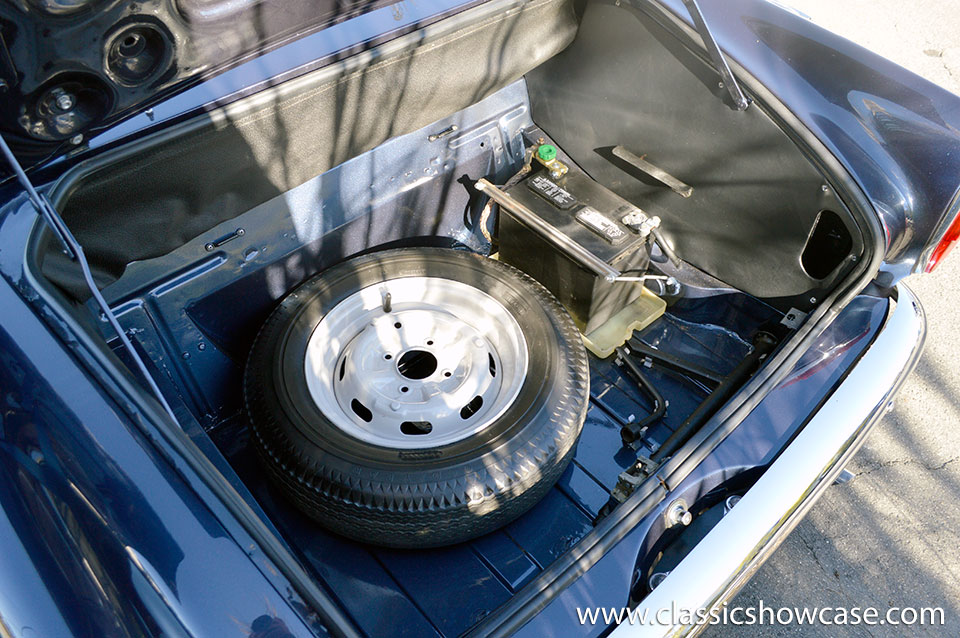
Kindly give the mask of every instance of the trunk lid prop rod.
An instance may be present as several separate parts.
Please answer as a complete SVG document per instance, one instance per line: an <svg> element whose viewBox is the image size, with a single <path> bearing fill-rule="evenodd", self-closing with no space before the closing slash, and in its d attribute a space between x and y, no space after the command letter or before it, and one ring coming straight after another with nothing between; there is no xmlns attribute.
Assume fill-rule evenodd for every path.
<svg viewBox="0 0 960 638"><path fill-rule="evenodd" d="M705 19L697 0L682 0L694 22L695 27L702 39L705 47L714 65L719 72L722 79L722 84L728 92L733 102L732 108L737 111L744 111L751 103L742 91L731 70Z"/></svg>
<svg viewBox="0 0 960 638"><path fill-rule="evenodd" d="M14 172L18 181L26 192L30 202L63 246L64 252L71 260L77 262L81 269L86 284L93 296L99 308L117 334L128 354L147 383L155 397L174 422L179 423L173 410L162 394L159 387L114 314L97 287L82 248L59 214L45 196L37 192L22 167L16 159L4 138L0 135L0 148L7 162Z"/></svg>

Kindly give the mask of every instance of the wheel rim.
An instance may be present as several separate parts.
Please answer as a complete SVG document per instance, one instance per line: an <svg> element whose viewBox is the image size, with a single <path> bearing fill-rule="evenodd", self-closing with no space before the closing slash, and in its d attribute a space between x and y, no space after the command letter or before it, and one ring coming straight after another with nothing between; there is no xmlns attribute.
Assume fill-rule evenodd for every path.
<svg viewBox="0 0 960 638"><path fill-rule="evenodd" d="M384 447L416 449L447 445L477 434L495 422L516 399L526 374L528 358L527 347L519 324L500 302L478 289L454 280L432 277L404 277L369 286L356 292L336 305L317 325L308 342L305 357L305 373L309 392L318 409L341 431L363 441Z"/></svg>

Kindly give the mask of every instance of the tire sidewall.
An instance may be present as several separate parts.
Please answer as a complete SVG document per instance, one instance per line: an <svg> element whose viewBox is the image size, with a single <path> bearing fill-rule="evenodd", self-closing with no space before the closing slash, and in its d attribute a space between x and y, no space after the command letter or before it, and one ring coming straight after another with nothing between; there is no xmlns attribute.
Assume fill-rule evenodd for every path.
<svg viewBox="0 0 960 638"><path fill-rule="evenodd" d="M563 376L567 374L569 349L582 344L558 344L564 333L557 324L557 314L546 311L539 298L546 292L538 283L505 264L462 251L439 249L401 249L377 253L345 262L306 282L284 300L256 340L250 363L268 360L273 364L248 371L248 381L262 384L263 395L273 398L278 410L272 419L290 446L299 450L304 466L322 466L346 476L396 483L416 483L463 479L473 473L475 481L519 452L539 450L556 459L565 456L570 446L557 443L552 408L564 384ZM478 288L501 303L519 323L528 349L528 370L520 392L502 416L478 434L442 447L404 450L374 445L349 436L332 423L316 406L307 389L304 360L308 339L322 318L341 301L361 288L399 277L422 277L450 278Z"/></svg>

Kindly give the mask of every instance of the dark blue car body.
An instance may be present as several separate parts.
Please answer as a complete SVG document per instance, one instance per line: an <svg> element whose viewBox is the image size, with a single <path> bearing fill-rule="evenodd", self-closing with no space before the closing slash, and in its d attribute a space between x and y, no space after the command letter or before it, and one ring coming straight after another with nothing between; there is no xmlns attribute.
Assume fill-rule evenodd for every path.
<svg viewBox="0 0 960 638"><path fill-rule="evenodd" d="M544 568L568 548L536 546L537 526L570 527L579 539L593 524L583 510L605 500L569 473L560 483L572 502L588 504L546 522L536 507L510 529L528 540L520 554L491 537L481 550L459 547L433 551L427 567L415 555L398 551L369 552L346 540L335 552L329 542L320 554L310 549L311 529L284 528L301 553L291 553L229 467L216 464L217 450L198 452L199 438L171 428L126 380L111 373L108 348L85 337L79 325L49 305L24 261L37 217L19 186L9 179L0 190L0 555L0 618L5 636L176 636L457 635L511 630L523 636L596 636L607 628L575 623L575 607L625 605L642 562L656 549L649 544L667 501L631 524L584 573L566 572L564 586L545 592L547 578L562 576ZM702 2L711 28L741 75L782 104L784 120L822 142L876 218L884 240L874 265L875 281L811 338L808 348L735 430L670 492L691 502L733 476L756 477L777 457L868 349L888 319L890 289L904 276L921 269L958 207L960 99L877 56L763 0L731 2ZM388 5L288 44L173 98L91 141L89 151L51 163L32 175L35 185L47 187L77 162L190 116L211 102L226 101L330 61L339 52L387 33L399 33L464 3L453 1L428 8L406 1L398 21ZM455 575L463 590L439 598L425 581L433 569ZM664 0L660 9L678 24L691 22L680 0ZM255 494L263 508L278 507L268 494ZM594 408L587 420L609 418ZM321 584L304 588L307 574Z"/></svg>

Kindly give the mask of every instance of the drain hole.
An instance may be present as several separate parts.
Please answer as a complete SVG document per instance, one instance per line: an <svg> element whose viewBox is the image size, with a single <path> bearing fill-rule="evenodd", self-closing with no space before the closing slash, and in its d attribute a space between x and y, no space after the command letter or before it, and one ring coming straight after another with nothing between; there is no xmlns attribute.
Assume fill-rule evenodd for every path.
<svg viewBox="0 0 960 638"><path fill-rule="evenodd" d="M345 369L346 359L344 358L341 364L339 371L339 380L343 380L343 379L345 375Z"/></svg>
<svg viewBox="0 0 960 638"><path fill-rule="evenodd" d="M488 353L489 369L491 376L495 377L497 372L496 367L496 363L492 355L492 353Z"/></svg>
<svg viewBox="0 0 960 638"><path fill-rule="evenodd" d="M416 422L406 421L401 423L400 428L401 432L406 435L418 435L429 434L432 430L432 425L430 422L422 421Z"/></svg>
<svg viewBox="0 0 960 638"><path fill-rule="evenodd" d="M360 418L366 422L371 422L373 416L371 411L365 406L356 399L351 401L351 407L355 414Z"/></svg>
<svg viewBox="0 0 960 638"><path fill-rule="evenodd" d="M461 409L460 414L461 418L465 420L471 417L479 411L483 404L483 400L481 396L478 395L465 406Z"/></svg>
<svg viewBox="0 0 960 638"><path fill-rule="evenodd" d="M118 48L118 52L125 57L130 57L138 55L145 47L144 38L140 35L136 33L132 33L124 37Z"/></svg>
<svg viewBox="0 0 960 638"><path fill-rule="evenodd" d="M159 29L150 24L137 24L130 27L113 39L109 46L106 61L107 69L123 83L129 84L139 84L169 65L173 46L168 40L168 36Z"/></svg>
<svg viewBox="0 0 960 638"><path fill-rule="evenodd" d="M429 352L422 350L411 350L401 356L398 362L398 369L401 375L407 378L416 380L425 378L431 375L436 371L438 364L436 357Z"/></svg>

